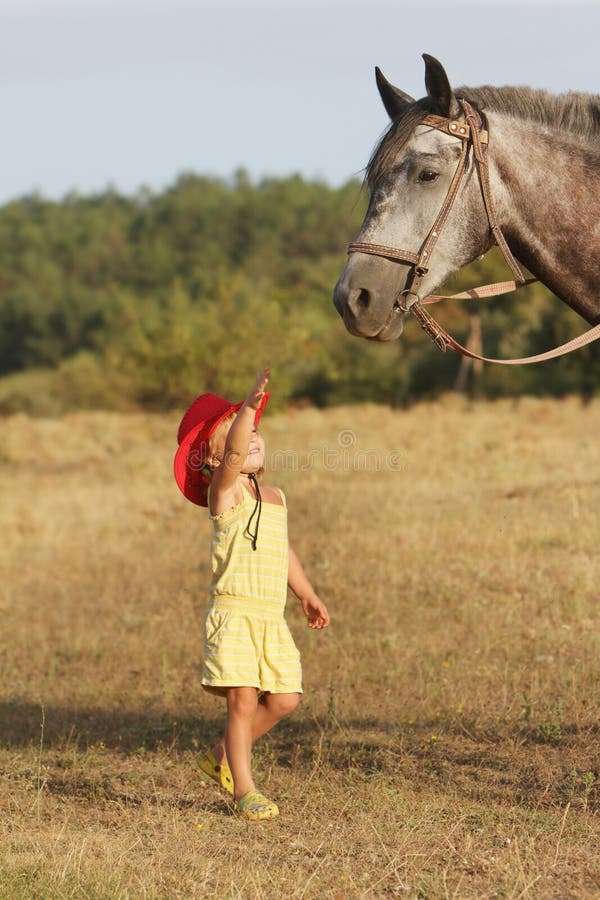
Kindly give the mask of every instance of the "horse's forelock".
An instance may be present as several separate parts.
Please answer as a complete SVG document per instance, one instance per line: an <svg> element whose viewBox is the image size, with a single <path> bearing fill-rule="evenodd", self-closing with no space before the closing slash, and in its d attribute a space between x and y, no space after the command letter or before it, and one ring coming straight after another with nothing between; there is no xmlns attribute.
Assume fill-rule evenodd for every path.
<svg viewBox="0 0 600 900"><path fill-rule="evenodd" d="M392 167L398 154L410 139L414 130L432 110L430 100L426 98L416 102L407 108L403 114L392 122L376 146L366 167L364 181L368 187L372 188L382 174Z"/></svg>

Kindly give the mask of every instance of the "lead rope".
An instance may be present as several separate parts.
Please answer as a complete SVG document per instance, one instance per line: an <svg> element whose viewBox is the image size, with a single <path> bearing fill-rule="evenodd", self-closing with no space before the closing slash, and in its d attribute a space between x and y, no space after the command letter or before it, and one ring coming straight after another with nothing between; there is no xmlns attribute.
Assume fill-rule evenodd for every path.
<svg viewBox="0 0 600 900"><path fill-rule="evenodd" d="M443 352L449 349L455 350L463 355L479 361L504 365L513 365L538 363L556 358L583 347L600 338L600 323L571 340L551 350L532 356L513 359L506 359L490 358L474 353L454 339L418 302L410 306L410 310L417 319L423 329Z"/></svg>
<svg viewBox="0 0 600 900"><path fill-rule="evenodd" d="M255 473L249 473L248 476L249 481L253 484L256 495L256 501L254 509L249 519L244 533L248 535L252 542L252 547L253 551L256 551L259 526L262 508L262 499L257 479ZM254 531L251 530L252 523L255 516L257 516Z"/></svg>

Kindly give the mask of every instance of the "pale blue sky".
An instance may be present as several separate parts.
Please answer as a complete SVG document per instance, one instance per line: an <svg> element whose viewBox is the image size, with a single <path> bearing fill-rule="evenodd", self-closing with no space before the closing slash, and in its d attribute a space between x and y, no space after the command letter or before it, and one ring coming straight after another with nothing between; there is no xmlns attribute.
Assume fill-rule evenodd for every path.
<svg viewBox="0 0 600 900"><path fill-rule="evenodd" d="M328 0L209 0L0 0L0 104L2 131L0 181L0 204L34 190L55 199L74 189L86 194L112 186L129 194L143 184L160 191L184 170L226 177L243 165L254 178L298 172L338 185L360 172L387 121L374 85L374 65L379 65L391 81L417 97L424 95L422 52L434 54L445 64L452 84L527 84L557 92L569 90L599 91L598 38L600 31L600 0L571 5L542 2L458 2L405 4L397 0Z"/></svg>

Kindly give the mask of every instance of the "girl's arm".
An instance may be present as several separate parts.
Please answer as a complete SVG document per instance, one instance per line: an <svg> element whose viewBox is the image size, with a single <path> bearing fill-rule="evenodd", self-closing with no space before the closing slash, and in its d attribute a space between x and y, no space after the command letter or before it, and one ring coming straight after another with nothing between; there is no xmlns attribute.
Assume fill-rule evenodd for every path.
<svg viewBox="0 0 600 900"><path fill-rule="evenodd" d="M307 618L308 627L319 629L327 627L331 621L325 604L319 598L304 572L303 568L297 555L290 545L289 552L288 585L300 601L303 611Z"/></svg>
<svg viewBox="0 0 600 900"><path fill-rule="evenodd" d="M238 412L227 435L222 463L214 471L211 481L211 493L215 499L225 494L234 488L242 468L247 459L250 441L254 427L256 413L260 406L264 396L264 389L269 379L270 371L267 367L257 378L255 383Z"/></svg>

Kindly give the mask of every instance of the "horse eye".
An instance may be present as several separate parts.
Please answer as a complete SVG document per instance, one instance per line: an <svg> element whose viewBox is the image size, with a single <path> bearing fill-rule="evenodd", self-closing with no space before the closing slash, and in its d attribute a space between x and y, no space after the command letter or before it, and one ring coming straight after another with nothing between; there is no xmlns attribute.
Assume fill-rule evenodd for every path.
<svg viewBox="0 0 600 900"><path fill-rule="evenodd" d="M438 176L437 172L430 170L423 170L418 177L418 182L432 182L436 180Z"/></svg>

